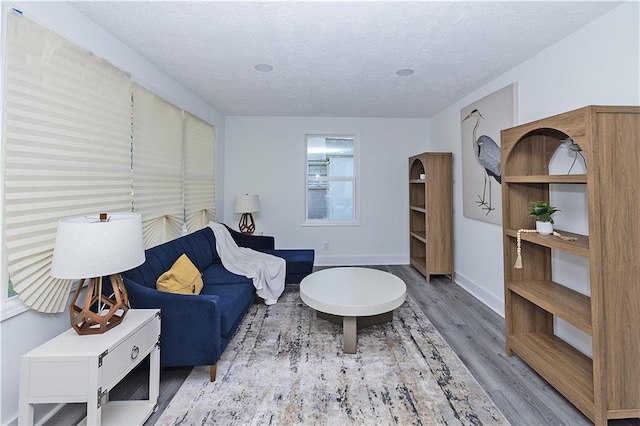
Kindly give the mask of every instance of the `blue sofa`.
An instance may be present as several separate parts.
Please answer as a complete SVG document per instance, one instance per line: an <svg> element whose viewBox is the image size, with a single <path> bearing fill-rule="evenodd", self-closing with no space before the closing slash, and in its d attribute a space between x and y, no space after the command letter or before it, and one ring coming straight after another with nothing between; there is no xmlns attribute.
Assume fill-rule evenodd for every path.
<svg viewBox="0 0 640 426"><path fill-rule="evenodd" d="M255 289L250 279L232 273L225 269L216 250L215 237L211 228L205 228L152 248L145 250L146 260L142 265L121 274L127 291L131 308L138 309L157 308L161 309L162 324L161 339L161 365L165 367L207 365L211 366L211 381L215 381L216 363L251 305L256 298ZM274 237L242 234L227 227L238 246L247 247L285 258L287 268L286 283L299 283L304 277L312 272L314 257L314 250L276 250ZM202 274L204 286L199 295L186 295L167 293L156 290L156 281L184 252Z"/></svg>

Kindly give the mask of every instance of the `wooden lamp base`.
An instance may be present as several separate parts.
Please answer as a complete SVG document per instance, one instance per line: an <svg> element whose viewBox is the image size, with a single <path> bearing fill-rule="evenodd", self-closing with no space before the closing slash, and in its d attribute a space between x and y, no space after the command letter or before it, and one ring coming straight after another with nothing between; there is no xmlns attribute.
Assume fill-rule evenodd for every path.
<svg viewBox="0 0 640 426"><path fill-rule="evenodd" d="M248 234L252 234L255 230L255 223L251 213L243 213L240 219L239 225L239 229L241 233Z"/></svg>
<svg viewBox="0 0 640 426"><path fill-rule="evenodd" d="M76 302L78 299L84 283L84 278L79 284L71 301L70 310L70 315L71 325L79 335L97 334L101 334L116 326L121 323L129 308L128 295L120 274L115 274L110 276L110 280L113 291L113 295L108 297L102 293L102 277L89 278L84 301L82 307L76 306ZM90 310L95 305L96 312Z"/></svg>

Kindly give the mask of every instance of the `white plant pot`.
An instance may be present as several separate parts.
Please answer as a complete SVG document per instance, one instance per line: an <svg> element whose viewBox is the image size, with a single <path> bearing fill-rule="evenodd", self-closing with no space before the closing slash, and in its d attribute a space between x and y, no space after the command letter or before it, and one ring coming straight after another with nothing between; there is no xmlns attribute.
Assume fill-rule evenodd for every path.
<svg viewBox="0 0 640 426"><path fill-rule="evenodd" d="M551 235L553 232L553 224L550 222L540 221L536 221L536 230L539 234L544 235Z"/></svg>

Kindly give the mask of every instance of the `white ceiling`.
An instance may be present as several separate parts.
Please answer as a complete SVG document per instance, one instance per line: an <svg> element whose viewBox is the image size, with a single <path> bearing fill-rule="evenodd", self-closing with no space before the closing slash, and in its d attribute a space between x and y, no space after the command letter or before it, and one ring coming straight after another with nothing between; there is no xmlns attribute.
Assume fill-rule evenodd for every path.
<svg viewBox="0 0 640 426"><path fill-rule="evenodd" d="M316 116L349 117L405 117L428 118L520 63L620 4L609 1L467 1L376 1L370 2L330 1L257 2L253 1L81 1L72 5L225 115ZM260 63L273 65L273 72L261 73L253 68ZM414 68L415 74L405 77L396 76L396 70ZM560 69L562 64L549 64Z"/></svg>

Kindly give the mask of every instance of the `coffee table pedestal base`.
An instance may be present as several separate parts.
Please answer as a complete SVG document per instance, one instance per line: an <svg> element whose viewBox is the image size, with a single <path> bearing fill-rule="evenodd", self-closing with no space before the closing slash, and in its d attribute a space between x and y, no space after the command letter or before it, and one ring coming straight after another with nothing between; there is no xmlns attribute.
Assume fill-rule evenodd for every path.
<svg viewBox="0 0 640 426"><path fill-rule="evenodd" d="M363 327L382 323L392 321L393 317L393 311L371 316L363 316L359 317L349 316L342 316L324 313L319 311L316 311L318 318L324 319L334 323L343 325L343 349L344 353L353 354L357 352L357 330Z"/></svg>

